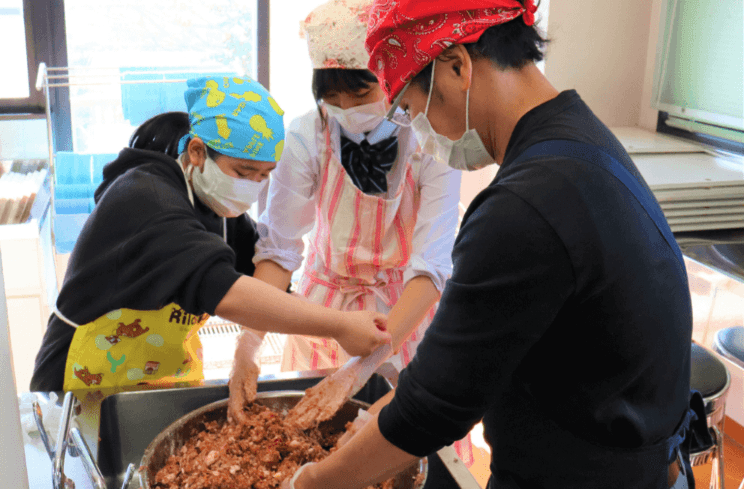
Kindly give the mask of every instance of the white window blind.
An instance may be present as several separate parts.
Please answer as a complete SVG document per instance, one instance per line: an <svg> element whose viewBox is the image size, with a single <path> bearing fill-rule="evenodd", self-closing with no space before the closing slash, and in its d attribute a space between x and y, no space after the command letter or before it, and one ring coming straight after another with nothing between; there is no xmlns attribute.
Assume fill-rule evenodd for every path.
<svg viewBox="0 0 745 489"><path fill-rule="evenodd" d="M660 41L658 47L655 99L653 103L656 109L670 113L672 124L687 129L742 141L743 121L743 0L666 0L663 7Z"/></svg>

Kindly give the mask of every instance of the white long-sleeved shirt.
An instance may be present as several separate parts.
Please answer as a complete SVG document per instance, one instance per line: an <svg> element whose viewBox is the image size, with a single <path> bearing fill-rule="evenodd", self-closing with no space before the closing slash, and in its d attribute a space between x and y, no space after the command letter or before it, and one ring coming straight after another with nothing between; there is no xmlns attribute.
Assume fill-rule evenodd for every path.
<svg viewBox="0 0 745 489"><path fill-rule="evenodd" d="M286 270L295 271L302 265L304 246L302 238L312 229L315 219L315 210L324 161L321 119L316 109L291 122L287 133L282 158L273 172L269 186L266 206L258 221L259 239L253 259L255 263L265 260L272 260ZM413 236L411 258L404 272L404 283L419 275L429 276L440 292L452 271L451 255L457 227L460 186L460 172L438 162L427 155L412 163L421 167L414 173L420 193L420 207ZM405 174L405 165L418 146L411 131L401 131L397 161L387 176L388 194L381 197L393 198ZM328 118L334 154L340 157L340 130L352 141L361 142L365 135L348 134L334 119ZM391 123L384 123L366 136L372 145L398 132L398 127Z"/></svg>

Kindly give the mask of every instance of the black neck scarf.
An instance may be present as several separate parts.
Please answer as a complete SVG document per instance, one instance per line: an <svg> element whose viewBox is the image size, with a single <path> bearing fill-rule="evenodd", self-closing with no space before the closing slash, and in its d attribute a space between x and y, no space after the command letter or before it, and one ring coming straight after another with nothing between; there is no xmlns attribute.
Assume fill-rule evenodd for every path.
<svg viewBox="0 0 745 489"><path fill-rule="evenodd" d="M372 145L365 139L359 145L341 134L341 162L353 182L362 192L370 194L387 192L387 174L391 169L396 159L398 148L397 136L392 136Z"/></svg>

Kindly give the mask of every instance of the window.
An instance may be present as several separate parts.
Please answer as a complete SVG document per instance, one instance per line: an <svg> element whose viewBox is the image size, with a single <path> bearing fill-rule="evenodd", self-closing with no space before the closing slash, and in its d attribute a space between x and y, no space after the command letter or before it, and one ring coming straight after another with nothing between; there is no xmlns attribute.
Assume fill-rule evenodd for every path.
<svg viewBox="0 0 745 489"><path fill-rule="evenodd" d="M292 120L303 115L316 107L311 88L313 71L308 50L307 39L300 37L300 24L312 11L327 0L270 0L270 8L272 13L270 35L270 57L272 80L271 92L285 112L285 126L288 127Z"/></svg>
<svg viewBox="0 0 745 489"><path fill-rule="evenodd" d="M732 0L724 2L717 0L666 0L662 14L661 36L658 51L654 106L663 112L663 126L724 139L743 144L743 0Z"/></svg>
<svg viewBox="0 0 745 489"><path fill-rule="evenodd" d="M30 93L27 60L23 6L21 0L0 0L0 45L13 47L11 49L3 50L0 58L0 62L5 68L6 75L0 79L0 97L4 99L27 98Z"/></svg>
<svg viewBox="0 0 745 489"><path fill-rule="evenodd" d="M72 149L77 153L114 153L125 145L134 129L151 116L167 111L186 110L183 95L186 88L186 82L173 82L204 74L243 74L258 78L258 1L236 2L229 0L216 0L206 3L196 0L181 1L121 0L114 3L95 0L65 0L65 17L70 90L70 111L72 131Z"/></svg>
<svg viewBox="0 0 745 489"><path fill-rule="evenodd" d="M3 75L0 79L0 113L42 113L44 109L43 95L34 88L37 67L39 60L38 54L43 53L43 46L38 47L34 45L35 34L40 33L40 28L34 26L33 18L38 7L33 7L30 0L0 0L0 42L3 48L0 52L0 64L3 68Z"/></svg>

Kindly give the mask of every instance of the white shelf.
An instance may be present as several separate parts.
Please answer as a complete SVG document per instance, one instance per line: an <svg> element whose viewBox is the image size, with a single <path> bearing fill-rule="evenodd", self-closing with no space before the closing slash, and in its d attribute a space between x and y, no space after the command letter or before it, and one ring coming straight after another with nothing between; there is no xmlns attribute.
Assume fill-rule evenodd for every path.
<svg viewBox="0 0 745 489"><path fill-rule="evenodd" d="M696 143L634 127L618 127L610 129L622 144L654 194L674 232L695 231L742 228L745 196L743 185L743 155L724 154Z"/></svg>
<svg viewBox="0 0 745 489"><path fill-rule="evenodd" d="M702 152L705 151L700 145L681 139L661 134L636 127L614 127L610 129L623 145L626 150L629 154L646 153L679 153Z"/></svg>
<svg viewBox="0 0 745 489"><path fill-rule="evenodd" d="M730 160L706 153L658 153L654 154L631 154L632 159L652 190L676 190L705 187L710 189L737 187L742 191L743 179L743 171L733 169Z"/></svg>

